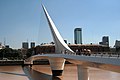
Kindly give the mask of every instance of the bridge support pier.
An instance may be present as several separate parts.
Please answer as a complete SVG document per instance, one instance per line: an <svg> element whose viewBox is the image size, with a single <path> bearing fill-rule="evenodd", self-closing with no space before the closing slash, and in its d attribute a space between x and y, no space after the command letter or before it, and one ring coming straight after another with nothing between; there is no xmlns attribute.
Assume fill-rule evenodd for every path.
<svg viewBox="0 0 120 80"><path fill-rule="evenodd" d="M77 65L78 73L78 80L88 80L88 69L86 67L79 65Z"/></svg>
<svg viewBox="0 0 120 80"><path fill-rule="evenodd" d="M55 76L61 76L64 68L65 60L64 58L54 57L50 57L49 60L52 72L52 75Z"/></svg>
<svg viewBox="0 0 120 80"><path fill-rule="evenodd" d="M31 69L32 68L33 62L33 60L32 59L29 65Z"/></svg>

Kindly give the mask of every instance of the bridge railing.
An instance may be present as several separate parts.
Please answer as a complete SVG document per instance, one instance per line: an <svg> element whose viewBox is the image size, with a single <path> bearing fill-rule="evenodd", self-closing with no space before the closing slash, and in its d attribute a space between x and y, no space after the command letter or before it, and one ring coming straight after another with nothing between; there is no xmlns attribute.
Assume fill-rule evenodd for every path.
<svg viewBox="0 0 120 80"><path fill-rule="evenodd" d="M101 57L114 58L120 58L120 53L118 52L89 52L91 53L87 52L80 52L76 53L72 54L74 53L70 54L72 53L63 53L65 54L72 55L76 55L79 56L77 55L84 56L88 56L99 57L103 58Z"/></svg>
<svg viewBox="0 0 120 80"><path fill-rule="evenodd" d="M82 52L70 53L69 53L66 52L61 54L65 54L69 55L82 56L86 56L97 57L106 58L104 57L109 58L115 58L120 59L120 52L89 52L91 53L87 52ZM41 53L38 55L49 54L47 53ZM56 54L54 53L48 53L51 54Z"/></svg>

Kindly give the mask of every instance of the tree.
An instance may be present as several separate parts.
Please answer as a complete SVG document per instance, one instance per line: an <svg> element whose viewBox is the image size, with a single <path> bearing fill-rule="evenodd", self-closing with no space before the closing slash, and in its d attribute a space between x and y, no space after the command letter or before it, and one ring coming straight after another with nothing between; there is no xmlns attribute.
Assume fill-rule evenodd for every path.
<svg viewBox="0 0 120 80"><path fill-rule="evenodd" d="M18 58L21 59L22 57L20 56L22 56L20 51L16 50L14 50L11 48L3 48L5 49L1 49L0 52L0 58L3 59L3 58L14 59Z"/></svg>

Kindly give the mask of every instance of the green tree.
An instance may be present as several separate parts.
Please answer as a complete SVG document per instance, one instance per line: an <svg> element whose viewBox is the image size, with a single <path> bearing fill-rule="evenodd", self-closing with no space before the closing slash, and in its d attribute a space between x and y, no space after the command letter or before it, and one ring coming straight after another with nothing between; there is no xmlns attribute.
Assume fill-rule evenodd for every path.
<svg viewBox="0 0 120 80"><path fill-rule="evenodd" d="M15 59L21 59L22 57L21 52L17 50L15 50L11 48L3 48L5 49L1 49L0 52L0 56L1 60L2 58Z"/></svg>

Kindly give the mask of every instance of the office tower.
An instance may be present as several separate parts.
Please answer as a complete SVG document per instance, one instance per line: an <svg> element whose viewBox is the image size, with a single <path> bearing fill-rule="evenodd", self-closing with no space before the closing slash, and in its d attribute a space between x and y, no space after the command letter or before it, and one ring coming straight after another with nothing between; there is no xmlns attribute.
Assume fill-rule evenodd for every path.
<svg viewBox="0 0 120 80"><path fill-rule="evenodd" d="M107 36L103 36L102 38L102 42L99 42L99 44L107 46L109 46L109 37Z"/></svg>
<svg viewBox="0 0 120 80"><path fill-rule="evenodd" d="M120 41L118 40L116 40L115 43L114 47L116 48L120 48Z"/></svg>
<svg viewBox="0 0 120 80"><path fill-rule="evenodd" d="M31 48L35 47L35 42L31 42Z"/></svg>
<svg viewBox="0 0 120 80"><path fill-rule="evenodd" d="M77 44L82 44L82 28L75 28L74 33L74 43Z"/></svg>
<svg viewBox="0 0 120 80"><path fill-rule="evenodd" d="M22 48L27 49L29 48L29 46L28 42L23 42L22 44Z"/></svg>
<svg viewBox="0 0 120 80"><path fill-rule="evenodd" d="M109 37L107 36L103 36L102 41L103 41L103 45L105 45L109 46Z"/></svg>

